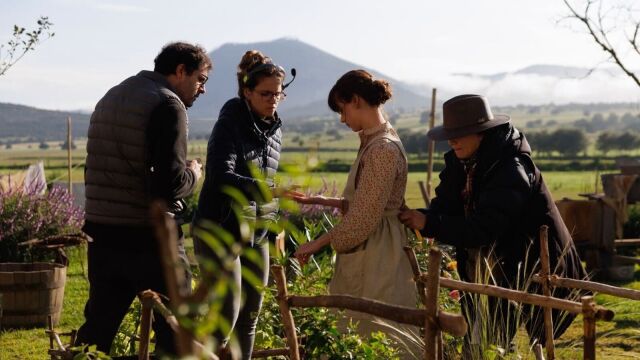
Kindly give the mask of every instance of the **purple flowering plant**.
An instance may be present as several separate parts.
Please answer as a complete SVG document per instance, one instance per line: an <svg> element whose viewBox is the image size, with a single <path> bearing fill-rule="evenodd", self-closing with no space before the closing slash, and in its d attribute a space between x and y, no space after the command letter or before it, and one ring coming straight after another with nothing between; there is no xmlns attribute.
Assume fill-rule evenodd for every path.
<svg viewBox="0 0 640 360"><path fill-rule="evenodd" d="M79 233L83 223L84 213L83 209L74 204L72 195L65 188L57 186L41 195L42 187L33 187L4 190L0 189L0 262L19 262L50 261L55 258L55 252L41 247L18 246L19 243L33 239L42 239L51 236Z"/></svg>

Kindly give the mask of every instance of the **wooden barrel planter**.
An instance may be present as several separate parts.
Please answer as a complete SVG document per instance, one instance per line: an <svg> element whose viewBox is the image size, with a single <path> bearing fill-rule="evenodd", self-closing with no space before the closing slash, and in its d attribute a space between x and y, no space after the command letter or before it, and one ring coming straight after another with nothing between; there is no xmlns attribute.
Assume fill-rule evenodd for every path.
<svg viewBox="0 0 640 360"><path fill-rule="evenodd" d="M64 289L66 280L66 266L53 263L0 263L0 288L1 300L0 307L2 311L0 318L0 327L5 328L43 326L47 324L48 315L52 317L54 326L59 322L63 304Z"/></svg>

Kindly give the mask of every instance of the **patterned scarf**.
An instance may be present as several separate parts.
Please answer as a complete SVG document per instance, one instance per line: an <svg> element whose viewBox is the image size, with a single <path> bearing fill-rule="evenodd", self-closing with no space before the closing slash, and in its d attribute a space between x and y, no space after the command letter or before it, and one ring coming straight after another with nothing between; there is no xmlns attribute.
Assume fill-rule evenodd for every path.
<svg viewBox="0 0 640 360"><path fill-rule="evenodd" d="M476 169L477 163L477 159L475 155L468 159L462 159L460 160L464 168L466 174L466 178L465 185L461 193L464 205L465 217L469 217L474 209L472 192L473 186L473 179Z"/></svg>

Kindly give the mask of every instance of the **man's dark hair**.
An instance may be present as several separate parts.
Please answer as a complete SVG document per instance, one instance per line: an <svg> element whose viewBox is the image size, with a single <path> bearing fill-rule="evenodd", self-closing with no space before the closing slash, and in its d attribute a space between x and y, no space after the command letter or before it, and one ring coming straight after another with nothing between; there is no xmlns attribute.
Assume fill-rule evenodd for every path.
<svg viewBox="0 0 640 360"><path fill-rule="evenodd" d="M180 64L184 64L186 70L189 75L204 65L206 68L211 69L213 65L211 60L203 47L182 42L173 42L164 46L161 51L154 60L155 66L154 71L164 75L175 74L177 66Z"/></svg>

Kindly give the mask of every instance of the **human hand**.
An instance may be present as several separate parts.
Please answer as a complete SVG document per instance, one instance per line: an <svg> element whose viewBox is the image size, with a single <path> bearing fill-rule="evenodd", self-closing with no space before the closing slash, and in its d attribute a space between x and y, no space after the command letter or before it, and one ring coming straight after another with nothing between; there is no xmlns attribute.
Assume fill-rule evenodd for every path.
<svg viewBox="0 0 640 360"><path fill-rule="evenodd" d="M292 193L291 199L295 201L300 204L310 204L312 205L317 204L321 204L324 197L320 195L307 195L307 194L296 191L296 192Z"/></svg>
<svg viewBox="0 0 640 360"><path fill-rule="evenodd" d="M303 266L310 260L310 256L314 254L320 250L322 246L317 240L314 240L300 245L294 254L294 257L297 259L301 266Z"/></svg>
<svg viewBox="0 0 640 360"><path fill-rule="evenodd" d="M403 224L413 229L417 230L421 230L425 228L426 222L426 215L416 210L412 209L407 209L399 212L398 218Z"/></svg>
<svg viewBox="0 0 640 360"><path fill-rule="evenodd" d="M272 193L272 197L277 198L283 197L286 198L293 199L298 196L304 195L303 193L296 191L301 187L298 185L292 185L288 186L278 186L274 187L271 189Z"/></svg>
<svg viewBox="0 0 640 360"><path fill-rule="evenodd" d="M201 178L202 174L202 170L203 166L199 159L195 159L193 160L188 160L187 163L187 167L193 171L196 177L196 181L197 181Z"/></svg>

